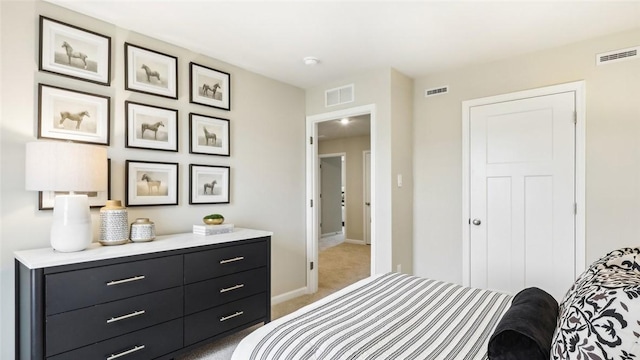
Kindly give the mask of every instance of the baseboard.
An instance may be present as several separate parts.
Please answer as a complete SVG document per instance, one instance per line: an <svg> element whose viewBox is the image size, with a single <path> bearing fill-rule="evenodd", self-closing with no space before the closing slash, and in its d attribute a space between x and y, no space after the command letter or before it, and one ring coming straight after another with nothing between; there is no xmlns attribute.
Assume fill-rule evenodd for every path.
<svg viewBox="0 0 640 360"><path fill-rule="evenodd" d="M345 243L357 244L361 245L365 245L365 244L364 240L357 240L349 239L345 239Z"/></svg>
<svg viewBox="0 0 640 360"><path fill-rule="evenodd" d="M307 294L307 287L303 287L286 293L271 297L271 304L272 306L292 299Z"/></svg>
<svg viewBox="0 0 640 360"><path fill-rule="evenodd" d="M326 233L321 234L321 237L328 237L337 235L342 234L342 231L338 231L334 232Z"/></svg>

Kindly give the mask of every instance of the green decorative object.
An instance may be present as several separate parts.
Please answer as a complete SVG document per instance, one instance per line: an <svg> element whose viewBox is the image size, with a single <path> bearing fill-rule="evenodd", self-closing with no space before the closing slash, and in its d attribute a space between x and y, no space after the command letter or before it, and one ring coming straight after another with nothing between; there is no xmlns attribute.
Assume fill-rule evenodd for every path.
<svg viewBox="0 0 640 360"><path fill-rule="evenodd" d="M208 225L218 225L223 223L224 221L224 217L220 214L212 214L208 215L203 218L203 222Z"/></svg>

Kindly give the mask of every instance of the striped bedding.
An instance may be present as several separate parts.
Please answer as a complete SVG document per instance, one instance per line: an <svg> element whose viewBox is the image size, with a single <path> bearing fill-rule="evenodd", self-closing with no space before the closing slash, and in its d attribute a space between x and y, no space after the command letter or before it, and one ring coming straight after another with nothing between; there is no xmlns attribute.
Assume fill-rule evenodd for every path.
<svg viewBox="0 0 640 360"><path fill-rule="evenodd" d="M492 291L467 288L458 285L402 274L390 273L363 280L304 308L259 328L241 342L234 353L233 360L374 359L468 360L477 359L487 359L487 346L488 340L499 320L510 305L512 296Z"/></svg>

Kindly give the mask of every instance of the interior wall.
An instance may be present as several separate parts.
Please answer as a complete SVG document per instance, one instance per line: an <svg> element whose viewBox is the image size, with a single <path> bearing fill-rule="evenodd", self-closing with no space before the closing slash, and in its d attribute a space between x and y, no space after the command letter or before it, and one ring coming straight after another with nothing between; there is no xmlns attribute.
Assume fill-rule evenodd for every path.
<svg viewBox="0 0 640 360"><path fill-rule="evenodd" d="M332 235L342 232L342 185L343 181L342 170L342 159L339 155L334 157L321 157L321 218L320 233L322 236L327 235Z"/></svg>
<svg viewBox="0 0 640 360"><path fill-rule="evenodd" d="M363 151L370 150L370 136L360 136L356 137L352 137L329 140L319 141L318 146L318 154L346 153L345 157L346 161L346 203L346 212L345 233L347 239L353 240L364 241L364 208L363 167Z"/></svg>
<svg viewBox="0 0 640 360"><path fill-rule="evenodd" d="M353 75L339 81L333 81L306 90L306 110L307 116L323 114L362 106L375 105L375 119L372 123L371 135L372 153L372 177L376 179L372 189L372 194L376 202L373 211L373 223L372 227L375 237L372 242L373 272L375 274L388 272L392 270L392 229L391 222L386 220L391 218L392 210L391 181L391 150L392 146L390 131L391 127L390 98L390 69L382 69ZM355 100L350 103L328 107L325 106L325 90L354 83Z"/></svg>
<svg viewBox="0 0 640 360"><path fill-rule="evenodd" d="M414 272L418 275L462 283L462 233L463 219L461 199L462 149L462 101L580 80L586 81L586 264L590 263L610 251L625 246L640 246L640 223L636 220L640 215L640 120L640 60L635 60L595 66L595 54L640 45L640 29L491 63L471 66L430 75L415 80L414 99L414 218L419 220L414 223ZM424 89L449 85L450 93L424 99Z"/></svg>
<svg viewBox="0 0 640 360"><path fill-rule="evenodd" d="M391 75L391 112L392 124L391 128L392 144L392 187L393 207L392 220L393 228L392 232L393 244L393 271L413 274L413 203L414 199L413 166L413 93L414 84L412 79L392 68Z"/></svg>
<svg viewBox="0 0 640 360"><path fill-rule="evenodd" d="M38 211L38 193L24 190L24 173L25 143L37 140L37 83L44 83L111 97L111 143L108 150L112 168L111 179L112 199L124 199L124 160L179 162L179 206L129 207L129 221L139 217L147 217L154 221L159 235L191 231L191 227L209 213L223 213L229 223L242 227L273 231L272 248L272 294L276 296L305 286L305 170L304 143L305 95L304 90L250 72L226 63L191 52L176 45L166 43L39 1L1 1L0 6L1 61L0 174L0 218L2 222L0 233L0 359L14 358L14 251L48 246L52 211ZM39 14L110 36L112 40L112 84L108 87L38 71L38 18ZM173 100L124 90L124 41L178 57L179 100ZM179 149L178 153L138 149L125 149L124 144L124 100L177 109L179 113ZM231 133L231 157L224 157L188 154L188 116L190 112L230 119ZM188 88L189 61L231 73L231 112L189 103ZM227 165L231 167L230 204L208 205L188 205L188 165L192 164ZM96 208L91 212L96 239L99 222L99 212Z"/></svg>

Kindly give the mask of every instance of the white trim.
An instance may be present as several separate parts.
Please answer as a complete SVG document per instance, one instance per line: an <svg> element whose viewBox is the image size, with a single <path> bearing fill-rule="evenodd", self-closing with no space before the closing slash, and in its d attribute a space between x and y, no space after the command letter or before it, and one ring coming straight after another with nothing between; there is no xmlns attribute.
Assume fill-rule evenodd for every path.
<svg viewBox="0 0 640 360"><path fill-rule="evenodd" d="M271 306L302 296L307 294L307 287L302 287L286 293L271 297Z"/></svg>
<svg viewBox="0 0 640 360"><path fill-rule="evenodd" d="M371 154L371 150L363 150L362 158L363 182L363 200L366 199L366 171L365 173L366 165L366 155ZM363 238L362 242L366 244L367 226L367 205L363 203L363 225L362 223L363 229ZM373 179L371 168L370 167L369 171L370 180L372 183ZM369 186L371 194L373 194L373 190L370 182ZM373 231L370 229L373 227L369 226L369 231Z"/></svg>
<svg viewBox="0 0 640 360"><path fill-rule="evenodd" d="M307 254L306 268L307 276L307 293L313 293L317 291L318 281L318 234L319 228L317 206L310 207L310 202L317 204L319 199L318 194L318 182L316 169L318 160L318 148L317 123L338 119L345 117L370 114L372 160L371 171L375 175L376 138L375 134L376 104L370 104L342 110L319 114L306 117L306 170L306 216L307 232L306 236ZM372 225L371 264L371 274L376 274L376 262L379 257L390 256L390 254L377 254L376 235L375 227ZM372 205L372 224L375 224L376 207ZM375 177L372 176L371 188L375 190ZM372 204L376 205L375 198L375 191L372 191ZM314 269L310 270L309 263L314 262ZM314 139L313 144L309 144L310 137Z"/></svg>
<svg viewBox="0 0 640 360"><path fill-rule="evenodd" d="M475 99L462 102L462 214L461 218L462 234L462 283L466 286L470 286L470 233L469 229L470 209L470 186L469 131L470 111L472 107L527 98L567 92L575 92L577 118L575 152L575 197L577 205L577 210L575 228L575 271L576 277L584 271L586 264L586 214L585 210L586 206L586 162L585 158L586 144L586 95L585 80L527 90L506 94Z"/></svg>

